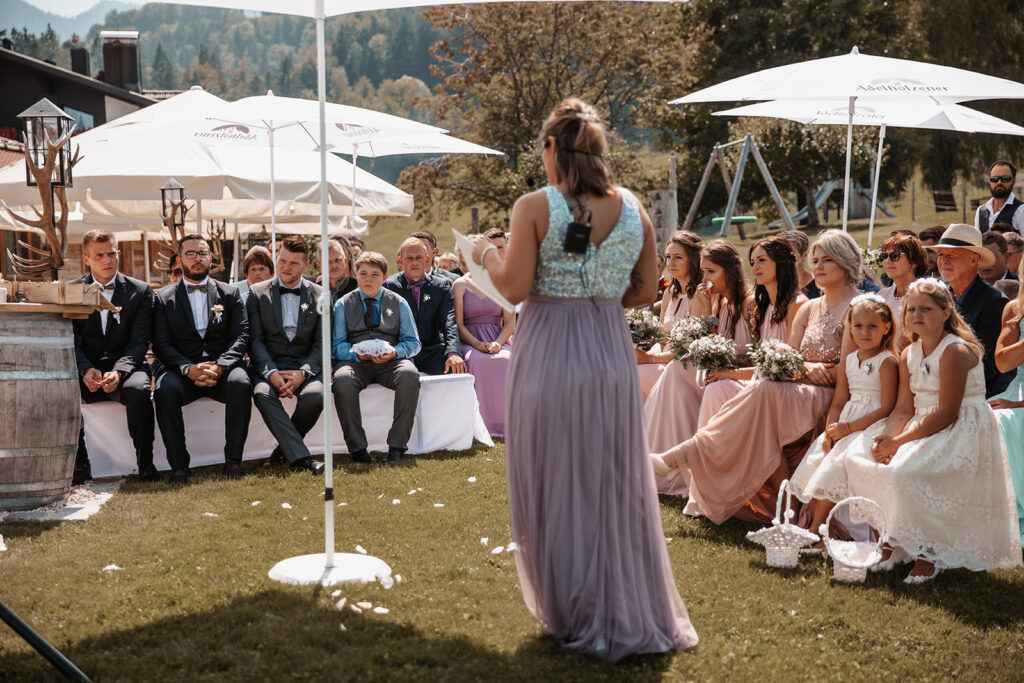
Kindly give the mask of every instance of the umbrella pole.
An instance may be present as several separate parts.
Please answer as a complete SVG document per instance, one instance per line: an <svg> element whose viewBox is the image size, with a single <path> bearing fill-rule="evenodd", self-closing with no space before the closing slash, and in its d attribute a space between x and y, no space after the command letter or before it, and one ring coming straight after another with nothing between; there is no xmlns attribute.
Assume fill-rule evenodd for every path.
<svg viewBox="0 0 1024 683"><path fill-rule="evenodd" d="M357 182L356 177L357 171L358 149L358 144L353 144L352 153L353 177L351 198L352 202L351 223L350 227L353 235L356 235L356 202Z"/></svg>
<svg viewBox="0 0 1024 683"><path fill-rule="evenodd" d="M846 145L846 160L844 186L842 229L847 232L849 195L850 190L851 178L852 131L856 97L849 97L847 142Z"/></svg>
<svg viewBox="0 0 1024 683"><path fill-rule="evenodd" d="M274 133L273 122L271 122L269 129L270 175L271 223L271 253L273 266L272 271L276 275L276 206L275 183L274 144Z"/></svg>
<svg viewBox="0 0 1024 683"><path fill-rule="evenodd" d="M880 169L883 151L883 146L886 129L886 124L882 123L880 126L878 146L876 154L876 160L872 191L871 208L867 246L871 247L876 212Z"/></svg>

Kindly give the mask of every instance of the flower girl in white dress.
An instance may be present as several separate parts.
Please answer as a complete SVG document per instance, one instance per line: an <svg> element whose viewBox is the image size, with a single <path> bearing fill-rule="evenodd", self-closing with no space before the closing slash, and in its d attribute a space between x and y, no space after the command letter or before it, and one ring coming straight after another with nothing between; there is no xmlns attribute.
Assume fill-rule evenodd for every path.
<svg viewBox="0 0 1024 683"><path fill-rule="evenodd" d="M898 359L895 353L895 327L893 311L879 294L869 293L857 296L852 300L844 323L857 348L848 354L840 366L835 390L826 423L826 429L813 444L791 479L790 488L794 495L809 505L808 528L815 530L823 523L834 504L847 495L845 454L859 433L889 415L896 403L898 384Z"/></svg>
<svg viewBox="0 0 1024 683"><path fill-rule="evenodd" d="M885 513L886 528L896 548L885 550L879 569L890 569L907 557L916 561L905 583L922 583L935 577L941 567L961 567L977 571L1013 568L1021 564L1021 540L1017 530L1016 507L1007 458L994 413L986 402L981 344L956 309L950 290L940 281L927 277L911 284L903 301L903 329L913 342L901 354L897 403L889 418L866 429L846 451L848 495L860 495L876 501ZM851 506L853 521L860 521L858 508Z"/></svg>

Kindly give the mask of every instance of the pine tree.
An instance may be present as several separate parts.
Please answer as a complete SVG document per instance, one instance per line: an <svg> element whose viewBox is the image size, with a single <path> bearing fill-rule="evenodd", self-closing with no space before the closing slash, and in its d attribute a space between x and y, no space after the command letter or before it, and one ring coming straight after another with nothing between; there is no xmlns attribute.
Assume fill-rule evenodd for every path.
<svg viewBox="0 0 1024 683"><path fill-rule="evenodd" d="M162 44L158 44L154 58L153 65L153 74L152 78L154 87L158 89L175 89L177 80L173 65L163 49Z"/></svg>

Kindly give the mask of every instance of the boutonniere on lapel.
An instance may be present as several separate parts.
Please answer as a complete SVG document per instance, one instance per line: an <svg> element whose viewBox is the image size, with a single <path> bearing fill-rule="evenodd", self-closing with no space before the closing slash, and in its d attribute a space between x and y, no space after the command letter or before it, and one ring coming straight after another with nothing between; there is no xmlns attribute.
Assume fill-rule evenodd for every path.
<svg viewBox="0 0 1024 683"><path fill-rule="evenodd" d="M304 313L308 311L309 307L309 306L308 302L305 302L300 305L300 308Z"/></svg>
<svg viewBox="0 0 1024 683"><path fill-rule="evenodd" d="M871 363L870 362L865 365L865 373L866 375L870 375L873 369L873 367Z"/></svg>
<svg viewBox="0 0 1024 683"><path fill-rule="evenodd" d="M429 294L424 294L422 297L422 301L429 301L431 297L430 296Z"/></svg>
<svg viewBox="0 0 1024 683"><path fill-rule="evenodd" d="M218 323L222 322L222 315L224 310L224 306L220 304L215 304L211 309L214 314L214 320Z"/></svg>
<svg viewBox="0 0 1024 683"><path fill-rule="evenodd" d="M121 314L122 307L118 306L112 311L112 315L117 324L121 324L120 312Z"/></svg>
<svg viewBox="0 0 1024 683"><path fill-rule="evenodd" d="M386 316L391 317L393 314L393 310L389 308L385 310L385 315L388 315Z"/></svg>

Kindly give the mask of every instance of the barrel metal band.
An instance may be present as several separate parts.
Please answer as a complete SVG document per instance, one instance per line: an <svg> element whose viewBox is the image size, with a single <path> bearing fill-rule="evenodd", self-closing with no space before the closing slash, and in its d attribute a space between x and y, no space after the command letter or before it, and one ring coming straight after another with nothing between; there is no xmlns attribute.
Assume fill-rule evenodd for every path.
<svg viewBox="0 0 1024 683"><path fill-rule="evenodd" d="M0 459L11 458L43 457L52 456L66 456L71 454L77 452L77 444L46 447L5 448L0 450Z"/></svg>
<svg viewBox="0 0 1024 683"><path fill-rule="evenodd" d="M44 482L19 483L15 484L6 484L0 483L0 493L10 493L59 489L69 486L70 482L69 478L60 478L60 479Z"/></svg>
<svg viewBox="0 0 1024 683"><path fill-rule="evenodd" d="M37 380L72 380L77 379L77 372L68 370L50 371L0 371L0 381Z"/></svg>

